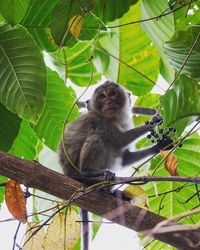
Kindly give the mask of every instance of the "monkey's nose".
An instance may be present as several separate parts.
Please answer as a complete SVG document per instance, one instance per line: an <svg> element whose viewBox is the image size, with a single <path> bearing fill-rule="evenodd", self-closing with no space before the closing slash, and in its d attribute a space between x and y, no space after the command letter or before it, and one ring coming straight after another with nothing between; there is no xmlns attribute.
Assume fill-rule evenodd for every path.
<svg viewBox="0 0 200 250"><path fill-rule="evenodd" d="M111 103L112 103L110 99L106 99L105 102L106 105L111 105Z"/></svg>

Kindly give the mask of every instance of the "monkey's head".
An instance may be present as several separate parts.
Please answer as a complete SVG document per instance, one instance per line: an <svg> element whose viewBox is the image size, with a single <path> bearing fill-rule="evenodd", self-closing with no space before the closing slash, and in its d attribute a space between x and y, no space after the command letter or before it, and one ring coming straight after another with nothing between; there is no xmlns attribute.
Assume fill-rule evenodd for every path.
<svg viewBox="0 0 200 250"><path fill-rule="evenodd" d="M97 88L94 92L91 101L90 105L91 109L92 110L107 118L114 118L118 116L122 113L126 107L127 109L127 103L129 102L128 97L128 93L119 85L115 83L108 81L106 81L106 82Z"/></svg>

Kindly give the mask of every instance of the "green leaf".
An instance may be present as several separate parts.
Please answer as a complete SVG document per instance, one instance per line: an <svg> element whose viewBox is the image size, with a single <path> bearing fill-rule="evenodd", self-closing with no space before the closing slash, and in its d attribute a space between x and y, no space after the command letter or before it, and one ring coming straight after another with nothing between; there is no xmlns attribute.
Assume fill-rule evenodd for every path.
<svg viewBox="0 0 200 250"><path fill-rule="evenodd" d="M46 95L46 68L41 54L33 39L22 26L17 26L12 28L9 24L0 25L0 56L1 60L0 73L0 79L1 83L0 88L0 101L11 111L18 114L20 118L26 119L33 123L37 123L43 108L45 95Z"/></svg>
<svg viewBox="0 0 200 250"><path fill-rule="evenodd" d="M58 69L61 73L61 75L65 75L65 64L66 66L66 74L69 79L75 84L82 87L87 86L91 80L91 83L91 84L95 84L99 79L100 81L100 75L97 71L92 61L90 63L89 59L90 59L93 48L86 42L79 42L72 48L62 48L59 52L59 54L50 55L54 57L53 58L54 64ZM92 81L91 79L92 73L93 70L93 74Z"/></svg>
<svg viewBox="0 0 200 250"><path fill-rule="evenodd" d="M0 188L0 206L2 204L4 200L4 196L5 190L4 188ZM7 182L8 178L3 176L0 176L0 183L2 183Z"/></svg>
<svg viewBox="0 0 200 250"><path fill-rule="evenodd" d="M159 103L160 95L158 94L147 94L149 95L142 96L137 98L136 102L134 103L134 107L138 107L151 108L156 109L158 107ZM150 118L149 116L142 115L138 115L140 116L134 116L133 118L135 126L137 126L143 124L147 121L151 119Z"/></svg>
<svg viewBox="0 0 200 250"><path fill-rule="evenodd" d="M55 7L59 1L60 0L33 0L35 1L31 1L25 17L24 18L21 23L22 25L30 28L31 27L49 27L52 21L52 19L54 15L54 11Z"/></svg>
<svg viewBox="0 0 200 250"><path fill-rule="evenodd" d="M7 152L11 147L13 143L13 142L17 136L20 128L21 119L16 115L13 113L9 111L1 104L0 105L0 150Z"/></svg>
<svg viewBox="0 0 200 250"><path fill-rule="evenodd" d="M22 121L18 136L17 137L14 142L14 143L9 152L10 153L14 155L22 158L28 160L35 160L37 157L37 151L38 139L35 134L29 123L26 121Z"/></svg>
<svg viewBox="0 0 200 250"><path fill-rule="evenodd" d="M138 2L138 0L129 0L123 1L123 5L121 1L122 0L113 0L105 1L99 0L101 1L97 1L97 3L92 11L96 15L100 18L106 23L122 17L129 9L131 6L132 5ZM102 15L103 12L103 17Z"/></svg>
<svg viewBox="0 0 200 250"><path fill-rule="evenodd" d="M58 50L58 46L54 41L51 33L51 29L48 27L44 28L40 28L40 27L38 28L27 28L27 30L33 37L35 41L42 51L43 50L44 50L48 52L56 52L54 51Z"/></svg>
<svg viewBox="0 0 200 250"><path fill-rule="evenodd" d="M163 43L169 40L173 36L174 32L174 23L173 16L171 15L167 15L160 18L162 19L156 20L152 20L147 22L143 22L141 27L142 27L147 34L151 39L153 43L157 48L159 50L162 62L161 67L161 73L164 78L169 81L172 81L174 77L174 71L167 58L165 54L164 55ZM152 18L158 16L162 13L167 9L168 9L168 1L166 0L161 0L163 1L157 0L151 1L147 0L143 0L141 5L142 15L142 19L147 19Z"/></svg>
<svg viewBox="0 0 200 250"><path fill-rule="evenodd" d="M158 75L159 59L158 53L148 37L146 35L141 29L139 24L132 25L128 25L123 27L116 28L110 33L102 33L98 40L99 44L98 45L103 52L97 49L95 56L95 61L100 68L101 72L109 79L115 82L119 82L127 88L135 95L144 95L148 93L153 87ZM130 8L129 12L127 13L119 20L109 24L109 25L114 26L122 25L140 19L140 14L139 3ZM143 77L138 73L129 67L134 68L143 74ZM117 59L118 58L126 63L120 63ZM116 57L116 59L108 55L110 54ZM151 80L145 78L145 76L151 79ZM109 53L106 55L107 51ZM125 65L128 64L129 66Z"/></svg>
<svg viewBox="0 0 200 250"><path fill-rule="evenodd" d="M22 21L21 24L26 27L28 31L33 37L38 46L43 50L45 50L49 52L53 52L57 50L58 48L57 44L54 41L51 33L51 29L50 26L53 19L55 6L56 6L59 1L60 0L45 0L43 1L37 0L33 1L32 1L29 7L26 15Z"/></svg>
<svg viewBox="0 0 200 250"><path fill-rule="evenodd" d="M176 149L175 154L177 158L178 164L178 170L179 176L188 176L193 177L199 175L200 169L200 138L198 135L194 135L185 140L181 149ZM196 192L195 185L188 185L188 187L183 189L178 192L169 193L166 197L163 203L164 207L161 211L161 215L168 217L178 214L191 209L195 207L198 203L198 197L196 196L183 206L179 201L188 200L186 199L190 197ZM157 182L156 184L158 189L158 193L172 190L183 185L185 183L165 182ZM158 204L162 196L158 196L150 199L150 207L152 211L157 213L159 208ZM167 171L165 170L163 165L161 165L155 174L158 176L164 176L168 175ZM159 156L152 161L151 168L153 171L162 158ZM151 183L144 186L147 187L149 196L155 194L155 189L153 188ZM194 216L196 219L200 220L200 216L198 213L198 217ZM184 223L188 220L186 219Z"/></svg>
<svg viewBox="0 0 200 250"><path fill-rule="evenodd" d="M182 31L176 32L172 39L164 44L165 51L172 65L176 71L179 71L183 64L191 48L200 32L200 27L193 27L186 31ZM200 80L200 69L199 71L200 65L200 39L199 39L190 56L186 63L181 71L181 74L185 74L190 77L195 79Z"/></svg>
<svg viewBox="0 0 200 250"><path fill-rule="evenodd" d="M43 140L46 145L53 150L56 151L58 143L61 137L65 121L68 113L73 104L74 100L72 97L72 94L70 88L67 88L63 80L59 77L57 73L48 69L48 79L47 96L46 101L42 115L38 123L34 128L35 131L38 137ZM69 121L73 120L77 117L78 113L76 106L70 114Z"/></svg>
<svg viewBox="0 0 200 250"><path fill-rule="evenodd" d="M119 64L118 60L112 57L107 53L109 53L117 58L119 58L119 35L118 33L119 29L115 29L115 32L110 33L106 32L103 32L99 34L98 40L97 44L99 49L103 50L103 52L99 50L95 50L94 57L94 63L98 70L98 72L101 72L101 74L106 76L107 79L111 79L112 81L117 82L118 80L118 74L115 72L118 72L119 68ZM118 25L119 23L116 21L111 24L115 24Z"/></svg>
<svg viewBox="0 0 200 250"><path fill-rule="evenodd" d="M189 176L193 177L194 176L199 175L200 169L200 137L198 134L194 134L186 139L183 143L183 147L181 149L177 149L175 153L178 159L180 172L184 176Z"/></svg>
<svg viewBox="0 0 200 250"><path fill-rule="evenodd" d="M0 11L1 15L5 18L6 21L12 25L14 25L20 22L24 16L28 7L29 3L29 0L20 0L16 1L10 0L4 0L0 1Z"/></svg>
<svg viewBox="0 0 200 250"><path fill-rule="evenodd" d="M200 114L200 85L198 85L196 81L188 78L182 74L176 82L173 87L168 93L165 98L163 103L163 107L161 110L161 114L163 115L164 121L164 125L168 127L169 126L175 127L177 130L177 135L180 135L187 125L191 124Z"/></svg>
<svg viewBox="0 0 200 250"><path fill-rule="evenodd" d="M129 89L134 95L144 95L150 92L154 85L153 83L156 82L158 76L159 62L159 56L156 49L153 45L150 40L145 33L141 28L139 24L133 24L135 25L130 25L119 28L120 59L124 61L147 77L151 79L151 81L147 79L121 63L120 64L118 74L118 82L122 83L125 87ZM123 24L128 23L135 20L140 20L141 12L138 3L130 8L129 12L124 15L119 21L119 24ZM154 65L154 67L151 66Z"/></svg>
<svg viewBox="0 0 200 250"><path fill-rule="evenodd" d="M186 31L187 31L189 27L196 24L199 25L200 15L200 10L199 12L200 7L200 3L199 1L194 1L188 10L188 5L184 7L183 7L177 11L172 14L174 15L175 27L176 31L181 31L179 30ZM187 17L186 15L187 13Z"/></svg>
<svg viewBox="0 0 200 250"><path fill-rule="evenodd" d="M82 0L78 2L71 0L61 0L56 7L55 12L54 18L51 26L52 30L52 34L55 40L58 45L66 45L70 47L74 46L77 42L77 40L90 40L95 37L101 27L99 27L100 20L95 16L90 14L90 12L85 12L85 9L91 8L92 6L91 0ZM74 35L72 31L73 28L79 31L77 36Z"/></svg>

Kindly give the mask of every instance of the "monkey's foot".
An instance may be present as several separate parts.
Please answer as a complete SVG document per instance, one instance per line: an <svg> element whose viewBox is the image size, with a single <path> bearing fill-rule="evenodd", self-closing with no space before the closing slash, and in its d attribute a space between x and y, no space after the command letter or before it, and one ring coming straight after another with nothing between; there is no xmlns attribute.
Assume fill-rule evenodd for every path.
<svg viewBox="0 0 200 250"><path fill-rule="evenodd" d="M115 179L115 173L110 172L112 171L106 170L93 170L90 172L82 172L81 175L83 177L92 178L96 178L94 177L98 178L98 177L102 179L102 181L111 181Z"/></svg>
<svg viewBox="0 0 200 250"><path fill-rule="evenodd" d="M108 170L105 170L103 175L105 179L105 181L111 181L115 180L115 173L112 172Z"/></svg>

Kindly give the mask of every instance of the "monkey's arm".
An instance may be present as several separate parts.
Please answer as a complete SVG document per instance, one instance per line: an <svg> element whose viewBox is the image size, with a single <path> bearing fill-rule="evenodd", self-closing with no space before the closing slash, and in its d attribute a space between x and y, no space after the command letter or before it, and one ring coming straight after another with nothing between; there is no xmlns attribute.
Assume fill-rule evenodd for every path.
<svg viewBox="0 0 200 250"><path fill-rule="evenodd" d="M142 125L122 133L121 135L121 139L120 137L119 140L120 147L124 147L128 145L133 141L143 135L149 131L154 127L150 125Z"/></svg>
<svg viewBox="0 0 200 250"><path fill-rule="evenodd" d="M152 130L158 124L162 123L162 119L163 120L161 116L157 114L158 115L153 116L150 122L147 123L149 124L146 124L139 126L127 131L122 133L120 138L119 141L120 147L124 147L128 145L133 141L146 133Z"/></svg>
<svg viewBox="0 0 200 250"><path fill-rule="evenodd" d="M151 147L141 150L140 150L136 152L130 152L127 150L124 152L123 157L122 165L125 166L133 163L143 159L149 156L159 153L161 149L169 150L173 148L173 140L169 138L161 140L158 143Z"/></svg>
<svg viewBox="0 0 200 250"><path fill-rule="evenodd" d="M122 164L124 166L134 163L147 157L151 155L153 155L157 153L158 152L155 152L154 146L149 148L148 148L141 150L140 150L136 152L129 152L128 150L124 152Z"/></svg>

